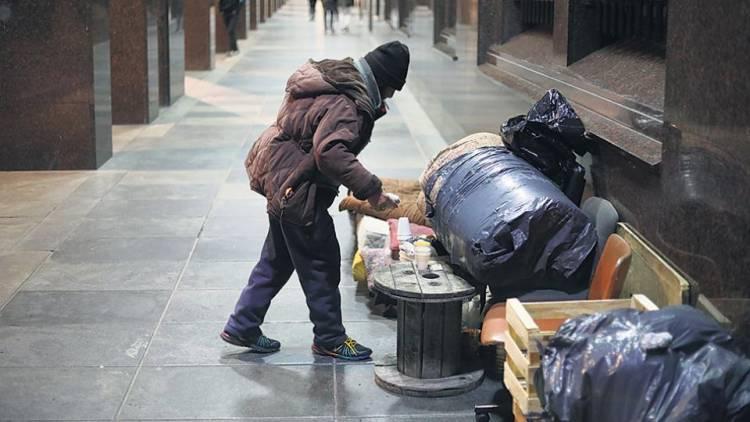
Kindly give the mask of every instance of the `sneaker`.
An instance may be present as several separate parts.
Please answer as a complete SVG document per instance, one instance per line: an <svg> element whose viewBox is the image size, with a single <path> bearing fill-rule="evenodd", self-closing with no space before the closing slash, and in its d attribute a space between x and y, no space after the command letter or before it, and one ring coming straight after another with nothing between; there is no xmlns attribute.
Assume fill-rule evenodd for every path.
<svg viewBox="0 0 750 422"><path fill-rule="evenodd" d="M358 343L353 339L349 337L341 344L331 349L328 349L318 345L313 344L312 348L313 352L320 355L329 356L340 359L356 361L368 359L372 355L372 350Z"/></svg>
<svg viewBox="0 0 750 422"><path fill-rule="evenodd" d="M261 335L253 339L245 338L233 335L223 330L220 334L221 339L230 344L237 346L249 348L251 351L259 353L270 353L278 351L280 348L280 342L269 338L263 335Z"/></svg>

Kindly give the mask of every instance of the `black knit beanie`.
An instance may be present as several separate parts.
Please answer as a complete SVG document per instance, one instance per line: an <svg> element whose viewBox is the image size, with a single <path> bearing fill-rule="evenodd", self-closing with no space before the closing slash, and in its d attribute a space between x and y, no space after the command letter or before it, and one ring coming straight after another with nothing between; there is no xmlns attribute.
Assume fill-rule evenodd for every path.
<svg viewBox="0 0 750 422"><path fill-rule="evenodd" d="M410 55L409 50L407 46L398 41L393 41L382 45L370 52L364 57L371 69L379 85L390 87L400 91L405 83L409 65Z"/></svg>

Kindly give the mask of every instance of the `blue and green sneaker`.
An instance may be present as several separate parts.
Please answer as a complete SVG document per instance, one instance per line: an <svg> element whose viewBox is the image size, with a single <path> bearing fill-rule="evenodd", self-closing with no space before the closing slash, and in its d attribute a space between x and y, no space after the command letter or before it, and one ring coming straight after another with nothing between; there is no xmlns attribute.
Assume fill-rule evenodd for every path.
<svg viewBox="0 0 750 422"><path fill-rule="evenodd" d="M372 350L358 343L353 339L349 337L341 344L330 349L314 344L312 347L313 352L320 355L329 356L339 359L356 361L368 359L372 354Z"/></svg>
<svg viewBox="0 0 750 422"><path fill-rule="evenodd" d="M251 351L259 353L270 353L279 351L281 345L279 341L267 337L261 334L260 336L253 338L247 338L236 336L225 331L223 331L219 334L221 339L230 344L237 346L249 348Z"/></svg>

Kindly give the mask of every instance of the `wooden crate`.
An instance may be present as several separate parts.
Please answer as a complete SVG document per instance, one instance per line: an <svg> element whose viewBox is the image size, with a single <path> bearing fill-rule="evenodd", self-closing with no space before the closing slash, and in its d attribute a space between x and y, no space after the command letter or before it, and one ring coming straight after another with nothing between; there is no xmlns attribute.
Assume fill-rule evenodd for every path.
<svg viewBox="0 0 750 422"><path fill-rule="evenodd" d="M540 364L540 354L539 345L545 345L565 320L581 315L624 308L632 308L644 311L656 310L659 308L645 296L637 294L628 299L585 301L534 302L521 303L518 299L506 300L506 320L508 324L508 330L505 337L506 360L504 370L504 384L514 398L514 409L523 415L542 412L541 405L533 384L534 375ZM517 420L523 419L516 415Z"/></svg>
<svg viewBox="0 0 750 422"><path fill-rule="evenodd" d="M659 307L663 307L671 305L690 304L694 303L697 298L697 286L672 263L631 226L626 223L618 223L616 231L631 247L632 253L630 266L624 281L620 297L628 298L635 294L641 294L646 296Z"/></svg>

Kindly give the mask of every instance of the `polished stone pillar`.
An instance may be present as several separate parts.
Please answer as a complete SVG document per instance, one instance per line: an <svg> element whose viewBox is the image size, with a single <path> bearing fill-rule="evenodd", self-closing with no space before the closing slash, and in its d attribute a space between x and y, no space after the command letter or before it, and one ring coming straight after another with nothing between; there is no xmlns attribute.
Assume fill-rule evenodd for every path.
<svg viewBox="0 0 750 422"><path fill-rule="evenodd" d="M0 131L0 170L51 170L94 169L105 163L112 155L110 80L109 2L104 0L37 0L0 2Z"/></svg>
<svg viewBox="0 0 750 422"><path fill-rule="evenodd" d="M183 0L159 0L159 77L160 81L159 86L160 104L167 106L172 104L184 94L185 48L183 18Z"/></svg>
<svg viewBox="0 0 750 422"><path fill-rule="evenodd" d="M248 17L249 13L249 8L246 0L241 5L237 27L237 39L247 39L248 35L248 27L249 21Z"/></svg>
<svg viewBox="0 0 750 422"><path fill-rule="evenodd" d="M258 4L258 0L247 0L249 13L249 30L257 30L258 26L258 14L259 16L258 10L259 6Z"/></svg>
<svg viewBox="0 0 750 422"><path fill-rule="evenodd" d="M477 57L477 64L482 66L486 61L486 55L492 45L499 42L501 38L501 29L500 18L502 14L501 2L494 0L479 0L478 5L478 34ZM437 14L437 9L432 12Z"/></svg>
<svg viewBox="0 0 750 422"><path fill-rule="evenodd" d="M185 47L185 66L186 70L208 70L213 69L215 62L215 38L216 34L215 17L216 11L213 5L213 0L184 0L184 9Z"/></svg>
<svg viewBox="0 0 750 422"><path fill-rule="evenodd" d="M264 23L266 19L266 0L257 0L259 4L259 10L258 8L259 16L259 22Z"/></svg>
<svg viewBox="0 0 750 422"><path fill-rule="evenodd" d="M219 9L219 0L214 0L215 5L214 9L216 10L215 17L215 51L218 53L224 53L230 50L228 33L223 19L223 13Z"/></svg>
<svg viewBox="0 0 750 422"><path fill-rule="evenodd" d="M158 12L156 0L110 0L111 67L112 101L112 124L137 124L150 122L158 116L159 108L159 74L157 18Z"/></svg>
<svg viewBox="0 0 750 422"><path fill-rule="evenodd" d="M730 0L707 3L699 0L684 0L669 9L666 62L666 78L664 116L669 128L670 135L665 143L662 181L665 203L659 211L661 215L658 234L683 268L699 282L701 291L739 327L744 327L744 335L750 338L750 255L747 250L750 239L750 121L747 110L750 96L750 80L747 75L750 64L750 38L738 34L747 34L747 23L750 19L750 10L744 0Z"/></svg>

